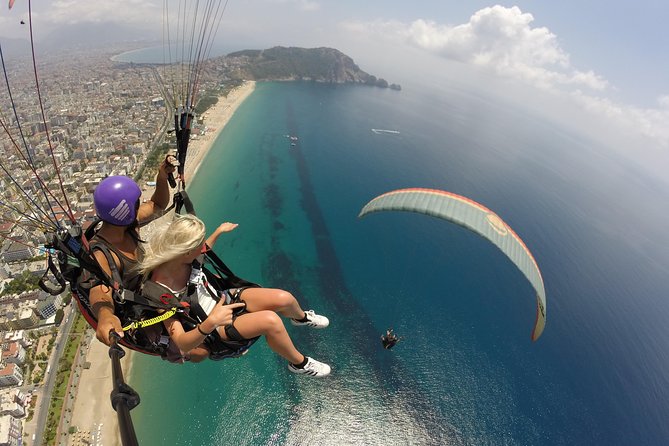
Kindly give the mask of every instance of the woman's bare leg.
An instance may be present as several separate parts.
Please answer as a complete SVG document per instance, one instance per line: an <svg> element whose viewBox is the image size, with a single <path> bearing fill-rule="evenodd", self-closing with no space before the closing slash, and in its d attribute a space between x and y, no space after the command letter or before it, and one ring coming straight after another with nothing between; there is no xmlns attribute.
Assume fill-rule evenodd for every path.
<svg viewBox="0 0 669 446"><path fill-rule="evenodd" d="M198 363L208 358L210 353L208 349L202 345L200 345L187 353L189 357L190 362L194 363Z"/></svg>
<svg viewBox="0 0 669 446"><path fill-rule="evenodd" d="M298 364L304 361L304 357L295 347L291 339L286 330L282 320L274 311L268 310L262 310L241 315L235 319L234 326L242 337L249 339L261 335L265 337L268 344L272 350L293 364ZM223 339L228 339L223 327L218 327L219 333Z"/></svg>
<svg viewBox="0 0 669 446"><path fill-rule="evenodd" d="M247 288L242 292L241 299L246 302L248 311L252 313L264 310L269 310L277 312L286 318L301 319L305 317L305 313L296 299L290 292L281 289L261 288Z"/></svg>

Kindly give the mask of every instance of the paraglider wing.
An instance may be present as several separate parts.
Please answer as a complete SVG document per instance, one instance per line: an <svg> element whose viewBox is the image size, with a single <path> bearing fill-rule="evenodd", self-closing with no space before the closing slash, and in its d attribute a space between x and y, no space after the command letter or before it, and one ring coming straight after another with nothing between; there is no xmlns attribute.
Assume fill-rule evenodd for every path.
<svg viewBox="0 0 669 446"><path fill-rule="evenodd" d="M373 199L363 207L358 217L363 217L369 213L388 211L404 211L425 214L450 221L466 228L485 238L497 246L516 266L524 275L532 285L536 293L537 305L537 315L535 324L532 334L532 340L536 341L544 330L546 318L546 302L544 286L542 276L534 257L519 236L496 214L484 206L472 200L462 196L441 190L414 188L391 191Z"/></svg>
<svg viewBox="0 0 669 446"><path fill-rule="evenodd" d="M13 7L15 0L9 0L8 7L8 9L12 10L10 9Z"/></svg>

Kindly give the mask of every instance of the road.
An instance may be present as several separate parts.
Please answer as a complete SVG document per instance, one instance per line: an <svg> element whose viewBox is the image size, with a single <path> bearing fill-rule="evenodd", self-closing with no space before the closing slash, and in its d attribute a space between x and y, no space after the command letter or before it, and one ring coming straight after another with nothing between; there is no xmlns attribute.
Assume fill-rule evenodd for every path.
<svg viewBox="0 0 669 446"><path fill-rule="evenodd" d="M39 409L33 420L35 424L35 439L33 444L37 445L41 445L47 418L51 397L55 383L56 373L59 361L62 356L66 343L74 321L76 318L72 315L76 310L72 310L73 306L69 306L71 311L67 312L63 322L59 328L55 343L55 348L50 356L47 368L48 372L45 375L45 383L42 389L38 393L38 403Z"/></svg>

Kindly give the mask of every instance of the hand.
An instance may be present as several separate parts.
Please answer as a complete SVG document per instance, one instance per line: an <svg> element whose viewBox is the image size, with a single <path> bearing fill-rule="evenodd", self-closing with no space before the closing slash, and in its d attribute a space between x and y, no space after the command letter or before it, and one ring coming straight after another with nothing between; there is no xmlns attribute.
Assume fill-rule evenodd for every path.
<svg viewBox="0 0 669 446"><path fill-rule="evenodd" d="M118 317L113 314L112 312L100 311L98 315L98 322L96 330L96 338L101 342L109 346L111 345L110 332L112 330L118 334L122 338L124 334L121 323Z"/></svg>
<svg viewBox="0 0 669 446"><path fill-rule="evenodd" d="M230 232L239 226L238 225L237 223L225 222L220 225L216 230L216 232L221 233L226 232Z"/></svg>
<svg viewBox="0 0 669 446"><path fill-rule="evenodd" d="M167 178L171 174L175 172L176 168L179 164L177 158L173 155L167 155L165 159L160 163L158 175L161 178Z"/></svg>
<svg viewBox="0 0 669 446"><path fill-rule="evenodd" d="M232 324L233 320L232 316L235 309L243 307L246 305L244 302L233 303L228 305L224 304L223 300L221 299L211 312L207 318L207 321L214 324L216 328L220 326L226 326Z"/></svg>
<svg viewBox="0 0 669 446"><path fill-rule="evenodd" d="M215 244L220 234L234 230L239 224L234 223L226 222L220 225L206 240L206 244L210 249Z"/></svg>

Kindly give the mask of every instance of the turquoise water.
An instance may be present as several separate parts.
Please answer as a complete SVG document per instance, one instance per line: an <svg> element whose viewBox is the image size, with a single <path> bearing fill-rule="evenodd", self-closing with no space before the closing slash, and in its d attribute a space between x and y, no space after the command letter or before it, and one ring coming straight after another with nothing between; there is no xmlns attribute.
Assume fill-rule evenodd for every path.
<svg viewBox="0 0 669 446"><path fill-rule="evenodd" d="M164 49L162 44L152 47L147 47L125 52L112 57L112 61L131 63L154 64L174 63L180 61L181 56L177 54L180 48L175 49L175 44L171 48L165 47ZM238 48L227 46L214 46L209 52L209 57L217 57L238 50Z"/></svg>
<svg viewBox="0 0 669 446"><path fill-rule="evenodd" d="M137 357L130 381L143 398L133 414L141 445L373 444L566 444L663 444L669 441L665 417L669 409L667 362L669 305L664 298L669 284L666 221L668 190L625 159L584 138L504 106L455 89L438 94L426 89L391 90L296 83L262 83L227 124L189 188L199 214L210 228L224 220L239 223L238 230L221 238L216 250L239 275L263 285L291 290L304 305L330 317L332 325L324 331L286 325L298 349L332 365L333 374L324 381L294 376L261 340L243 358L177 367L149 357ZM536 344L529 339L535 315L534 294L528 282L501 253L473 234L442 221L413 214L379 214L357 220L359 209L376 194L401 187L437 187L473 198L495 211L516 230L533 252L544 274L548 306L548 328ZM406 338L394 350L382 350L378 337L389 325ZM398 130L400 134L375 134L371 128ZM286 135L300 137L294 147Z"/></svg>

